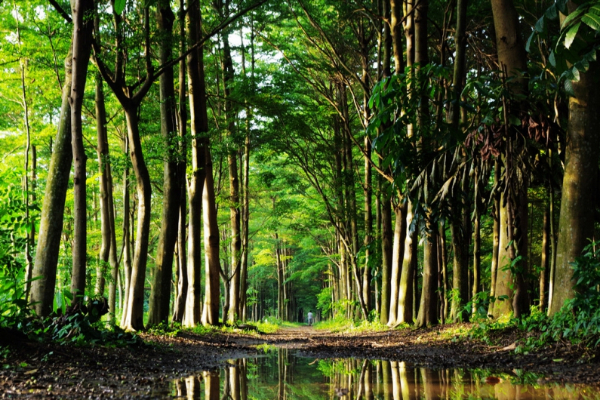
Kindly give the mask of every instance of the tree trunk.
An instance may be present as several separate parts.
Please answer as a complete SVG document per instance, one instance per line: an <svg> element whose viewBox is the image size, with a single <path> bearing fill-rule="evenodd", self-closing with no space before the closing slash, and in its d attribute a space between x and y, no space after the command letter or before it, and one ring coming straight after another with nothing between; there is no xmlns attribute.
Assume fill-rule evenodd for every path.
<svg viewBox="0 0 600 400"><path fill-rule="evenodd" d="M549 207L545 207L544 213L542 239L542 248L540 268L541 269L539 283L539 311L543 313L548 306L548 278L550 254L550 222L549 220L550 216Z"/></svg>
<svg viewBox="0 0 600 400"><path fill-rule="evenodd" d="M101 231L102 241L100 255L100 269L97 273L97 279L96 294L103 295L104 291L104 277L108 264L111 268L111 278L109 284L109 306L110 320L113 325L115 324L116 306L116 288L118 277L118 266L116 241L113 190L113 186L108 143L105 101L102 78L100 74L96 74L96 93L95 105L98 145L97 149L100 178L100 198L101 220Z"/></svg>
<svg viewBox="0 0 600 400"><path fill-rule="evenodd" d="M517 251L526 258L526 240L518 234L515 242L513 238L517 225L506 225L514 222L526 220L527 206L523 209L521 205L524 201L519 197L526 194L526 185L524 180L520 188L513 182L507 182L511 185L507 198L506 193L502 196L500 208L500 241L498 257L498 266L495 293L496 298L502 295L506 295L516 301L516 304L523 304L526 297L526 289L520 286L523 282L521 273L517 274L515 282L511 272L505 269L505 263L509 264L511 269L522 268L518 265L512 265L517 256ZM526 55L523 41L519 29L518 15L512 0L492 0L492 5L498 60L505 79L517 75L526 68ZM510 110L505 106L506 142L509 149L504 157L505 166L510 172L514 171L512 156L519 151L511 147L522 146L516 141L511 138L514 134L509 127L508 113L519 112L518 102L509 105ZM521 309L513 310L510 301L500 302L496 301L493 308L493 317L507 316L512 310L518 318ZM518 78L506 85L510 94L525 94L527 90L527 81L523 78ZM513 294L512 286L516 288Z"/></svg>
<svg viewBox="0 0 600 400"><path fill-rule="evenodd" d="M413 283L415 279L416 263L416 251L418 243L417 238L417 229L411 226L415 217L413 210L413 206L411 202L407 200L406 211L406 231L405 240L399 244L404 245L401 275L398 296L397 319L395 324L408 323L412 323L414 314L413 309L415 304L414 297Z"/></svg>
<svg viewBox="0 0 600 400"><path fill-rule="evenodd" d="M477 295L480 290L481 260L481 235L480 226L481 218L479 210L479 204L478 175L477 177L478 171L476 171L475 176L474 212L473 242L473 275L472 298L472 314L475 316L478 310Z"/></svg>
<svg viewBox="0 0 600 400"><path fill-rule="evenodd" d="M500 190L498 188L493 195L494 200L493 207L493 218L494 222L493 227L493 233L491 271L490 298L496 298L495 289L499 262L498 258L499 250L500 224L499 214L500 210ZM494 185L496 188L500 181L500 161L496 159L494 169ZM492 313L494 303L491 301L488 311L488 315Z"/></svg>
<svg viewBox="0 0 600 400"><path fill-rule="evenodd" d="M390 27L393 50L394 55L395 71L396 76L404 72L403 48L402 43L403 39L402 12L403 2L399 0L389 0L390 14ZM413 17L405 13L406 17L405 24ZM384 4L387 4L388 0L384 0Z"/></svg>
<svg viewBox="0 0 600 400"><path fill-rule="evenodd" d="M126 164L123 174L123 276L123 286L124 292L121 300L122 304L121 326L124 326L129 302L129 289L131 285L131 273L132 269L131 260L131 239L130 208L129 177L129 168ZM125 154L129 154L129 142L127 138L125 138L124 149Z"/></svg>
<svg viewBox="0 0 600 400"><path fill-rule="evenodd" d="M456 200L453 209L458 211L455 216L455 220L451 221L452 243L454 253L453 264L453 277L452 284L453 292L451 300L451 306L450 317L453 321L462 320L466 320L468 315L463 308L468 301L469 293L468 294L469 283L468 275L469 257L469 252L470 222L467 197L469 188L468 177L468 171L465 171L462 176L460 198Z"/></svg>
<svg viewBox="0 0 600 400"><path fill-rule="evenodd" d="M159 78L160 92L161 133L166 147L163 180L163 212L154 273L149 305L148 326L156 325L162 322L168 323L174 253L177 236L181 193L178 172L179 163L178 159L176 119L176 104L173 67L168 67ZM159 1L157 17L159 29L160 45L160 58L161 64L167 63L172 57L172 50L174 43L172 33L175 16L172 11L168 0Z"/></svg>
<svg viewBox="0 0 600 400"><path fill-rule="evenodd" d="M427 231L424 246L423 275L423 279L419 310L416 323L416 327L423 327L433 325L437 323L437 297L435 293L437 282L437 231L436 226L428 221L427 224Z"/></svg>
<svg viewBox="0 0 600 400"><path fill-rule="evenodd" d="M207 125L203 57L203 50L199 49L190 53L187 58L188 85L190 108L192 147L192 170L188 188L189 210L187 280L188 285L185 309L183 320L183 326L190 327L196 326L200 321L201 313L201 232L202 200L206 175L206 154L208 123ZM188 39L188 45L195 43L199 37L200 11L196 2L188 1L188 17L187 21Z"/></svg>
<svg viewBox="0 0 600 400"><path fill-rule="evenodd" d="M72 84L70 96L71 114L71 141L73 150L74 168L73 180L74 184L74 228L72 254L73 258L71 285L71 291L74 303L79 302L85 294L86 278L87 211L86 204L86 157L83 142L82 122L81 115L92 40L94 3L92 0L71 0L71 7L73 18L73 34L72 38L73 48L72 77Z"/></svg>
<svg viewBox="0 0 600 400"><path fill-rule="evenodd" d="M389 323L392 298L391 295L391 288L393 261L393 247L392 218L391 201L389 196L384 195L382 206L382 255L381 294L380 321L383 325ZM399 269L399 262L396 262L396 268ZM397 282L399 273L396 272L396 280ZM401 224L403 220L401 212L400 214Z"/></svg>
<svg viewBox="0 0 600 400"><path fill-rule="evenodd" d="M243 177L242 187L243 189L242 220L242 250L240 272L240 284L239 307L238 314L240 319L244 322L246 321L247 289L248 263L249 239L249 174L250 170L249 166L250 144L250 130L249 121L248 121L246 137L244 146Z"/></svg>
<svg viewBox="0 0 600 400"><path fill-rule="evenodd" d="M233 324L238 318L240 291L240 270L242 246L241 239L241 220L240 193L237 160L238 149L233 138L235 127L235 116L233 108L233 103L230 98L234 77L234 72L228 35L226 32L223 36L223 64L225 107L228 135L230 139L230 147L228 151L229 182L230 190L230 213L231 235L231 261L232 273L229 290L229 311L226 317L228 323ZM229 4L226 0L224 16L229 14Z"/></svg>
<svg viewBox="0 0 600 400"><path fill-rule="evenodd" d="M105 273L109 262L109 258L111 247L111 233L110 216L108 194L108 181L107 170L109 162L107 130L106 125L106 113L104 100L103 83L101 76L97 72L96 77L95 109L96 113L97 149L98 164L100 179L100 201L101 223L101 244L99 256L99 263L96 272L96 284L95 291L96 295L101 296L104 294L105 282Z"/></svg>
<svg viewBox="0 0 600 400"><path fill-rule="evenodd" d="M151 209L151 188L149 175L142 151L139 129L138 110L139 105L131 101L130 108L125 110L127 123L131 162L136 178L137 206L137 213L138 217L130 285L128 297L127 312L124 323L124 328L128 330L139 330L144 328L143 323L144 289L148 252Z"/></svg>
<svg viewBox="0 0 600 400"><path fill-rule="evenodd" d="M447 261L446 238L446 231L444 223L440 223L439 228L440 254L439 256L442 264L441 266L442 280L442 287L440 288L442 291L441 320L445 323L448 315L448 292Z"/></svg>
<svg viewBox="0 0 600 400"><path fill-rule="evenodd" d="M187 197L186 169L187 165L187 118L186 95L186 63L184 58L180 63L179 68L179 125L180 155L178 163L178 170L180 197L177 242L178 266L177 295L173 309L173 321L181 323L184 316L188 287L187 251L186 250L186 219L187 209L186 205ZM179 9L180 36L181 48L180 52L183 53L187 39L185 35L185 0L180 0Z"/></svg>
<svg viewBox="0 0 600 400"><path fill-rule="evenodd" d="M597 129L599 122L598 108L599 102L595 82L599 68L596 62L592 62L588 71L580 74L580 80L572 82L574 96L569 97L569 120L566 138L565 163L559 220L559 228L553 286L553 295L549 312L551 316L559 311L567 299L573 298L575 294L573 288L573 270L570 265L581 253L584 247L593 236L594 230L594 218L590 218L590 210L594 210L595 202L594 198L598 166L598 134Z"/></svg>
<svg viewBox="0 0 600 400"><path fill-rule="evenodd" d="M405 240L407 240L407 227L406 223L408 215L406 206L397 205L394 209L395 217L393 240L393 246L391 260L391 273L390 292L389 315L387 325L392 326L397 325L398 315L398 305L400 289L400 284L402 269L402 264L405 254Z"/></svg>
<svg viewBox="0 0 600 400"><path fill-rule="evenodd" d="M203 203L204 237L206 259L205 272L206 276L205 281L205 289L204 308L202 316L202 321L203 325L217 325L219 321L220 278L220 268L219 247L220 241L217 217L213 176L213 170L212 159L209 147L207 145L205 156L206 165L205 167L206 173L202 199Z"/></svg>

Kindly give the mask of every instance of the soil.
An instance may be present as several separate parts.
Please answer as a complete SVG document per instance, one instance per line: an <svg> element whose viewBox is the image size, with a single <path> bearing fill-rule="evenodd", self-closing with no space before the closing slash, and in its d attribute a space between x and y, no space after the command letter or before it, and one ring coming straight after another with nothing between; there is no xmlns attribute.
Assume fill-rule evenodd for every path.
<svg viewBox="0 0 600 400"><path fill-rule="evenodd" d="M33 342L18 336L5 339L0 351L1 368L0 373L0 398L28 396L34 398L78 398L89 397L150 398L166 396L170 381L199 371L218 368L231 359L255 355L263 351L255 346L264 344L295 349L304 355L320 358L343 358L348 357L404 361L415 366L425 366L435 368L483 368L512 373L519 369L542 375L540 380L561 382L584 383L600 389L600 352L598 348L588 349L561 344L543 349L531 354L514 354L514 342L523 336L523 332L509 331L498 333L491 344L465 338L462 333L470 327L464 324L416 330L406 329L370 333L334 333L315 329L311 327L285 328L273 334L216 333L201 335L181 330L175 337L141 334L146 344L127 348L93 347L83 348Z"/></svg>

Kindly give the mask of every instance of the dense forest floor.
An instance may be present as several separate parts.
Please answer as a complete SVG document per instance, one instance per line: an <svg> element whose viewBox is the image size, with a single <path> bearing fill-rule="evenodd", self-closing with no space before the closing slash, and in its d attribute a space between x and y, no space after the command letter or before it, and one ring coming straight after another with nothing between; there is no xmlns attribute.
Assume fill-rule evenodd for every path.
<svg viewBox="0 0 600 400"><path fill-rule="evenodd" d="M217 368L224 365L228 359L257 355L274 346L296 349L304 355L319 358L339 358L348 357L404 361L415 366L425 366L433 368L486 368L512 374L519 369L540 375L539 381L551 381L581 383L600 387L600 350L562 344L526 354L514 354L514 341L522 338L523 332L505 331L495 334L487 344L478 339L470 339L465 334L469 325L456 325L419 330L406 329L382 332L338 333L318 330L311 327L284 328L273 334L213 333L201 335L187 331L180 331L174 337L141 334L146 344L125 348L96 347L81 348L38 343L15 338L3 338L0 357L4 359L0 375L0 397L7 398L25 395L38 398L90 397L160 397L169 395L169 382L173 379L204 370Z"/></svg>

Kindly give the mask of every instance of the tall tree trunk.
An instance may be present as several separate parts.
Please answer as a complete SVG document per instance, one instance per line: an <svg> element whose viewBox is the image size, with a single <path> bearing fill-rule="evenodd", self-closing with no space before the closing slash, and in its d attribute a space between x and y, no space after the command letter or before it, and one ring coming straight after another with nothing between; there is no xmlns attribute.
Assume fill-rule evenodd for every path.
<svg viewBox="0 0 600 400"><path fill-rule="evenodd" d="M402 74L404 71L403 46L402 47L403 37L402 13L403 1L399 0L389 0L390 17L390 25L389 27L391 35L394 56L395 72L396 75ZM411 21L412 16L406 13L406 18L404 21L406 28ZM388 0L384 0L384 3L387 7ZM407 48L407 53L411 53L408 47Z"/></svg>
<svg viewBox="0 0 600 400"><path fill-rule="evenodd" d="M454 321L461 319L465 320L469 317L463 308L468 301L469 295L468 291L469 285L468 270L469 262L469 257L470 219L468 207L468 198L469 184L468 171L465 170L461 179L461 187L460 198L456 200L455 204L453 208L458 211L451 222L452 244L454 253L453 264L453 278L452 282L453 294L451 300L451 305L450 318Z"/></svg>
<svg viewBox="0 0 600 400"><path fill-rule="evenodd" d="M26 142L24 162L24 192L25 214L25 222L32 225L27 234L27 238L25 244L25 253L26 265L24 281L25 289L25 300L28 300L31 287L31 281L33 270L33 259L31 255L31 248L34 242L34 229L33 221L30 220L30 189L29 166L30 152L32 151L31 140L31 135L29 119L29 105L26 92L26 84L25 73L27 60L20 60L21 85L22 95L22 101L24 116L24 128L26 136ZM20 30L17 18L17 40L20 46L21 43ZM33 147L33 157L35 160L35 147ZM35 166L33 170L35 175Z"/></svg>
<svg viewBox="0 0 600 400"><path fill-rule="evenodd" d="M187 58L188 85L190 108L192 142L191 146L192 158L192 170L188 188L189 210L187 279L188 284L185 313L183 319L183 325L189 327L195 326L200 322L201 316L201 237L202 228L201 224L202 208L202 200L206 175L206 148L208 141L206 137L208 126L206 115L206 107L203 58L203 49L198 49L190 53ZM199 37L200 11L197 2L188 1L188 17L187 21L188 45L195 43Z"/></svg>
<svg viewBox="0 0 600 400"><path fill-rule="evenodd" d="M235 127L235 117L233 107L233 103L230 98L234 77L234 72L228 35L226 32L223 36L223 66L225 105L225 111L227 123L227 133L231 140L229 142L232 147L228 149L229 184L230 188L230 213L231 235L231 248L232 252L231 257L232 275L230 279L229 296L229 311L226 317L228 323L233 324L238 319L240 287L240 268L242 247L241 234L241 226L240 187L238 175L237 156L238 150L233 139ZM225 0L224 5L225 11L223 16L229 14L229 2Z"/></svg>
<svg viewBox="0 0 600 400"><path fill-rule="evenodd" d="M82 119L82 107L85 90L85 86L90 55L94 20L93 16L95 4L93 0L71 0L71 8L73 23L73 34L72 38L73 48L72 77L72 85L70 94L72 143L74 164L74 231L72 252L73 260L71 283L71 290L73 297L73 302L79 302L85 294L87 229L86 186L86 156L83 144Z"/></svg>
<svg viewBox="0 0 600 400"><path fill-rule="evenodd" d="M472 314L475 316L478 310L477 295L480 290L481 262L481 237L480 224L481 220L480 211L479 186L478 177L479 171L477 168L475 173L474 203L474 216L473 239L473 274L472 297Z"/></svg>
<svg viewBox="0 0 600 400"><path fill-rule="evenodd" d="M179 65L179 125L180 155L178 165L178 170L180 197L177 242L178 266L177 295L173 309L173 321L181 323L185 312L185 301L187 297L188 285L187 253L186 248L186 224L187 206L186 208L187 194L186 170L187 164L187 117L186 94L186 63L184 58ZM180 55L183 54L186 45L185 24L186 17L185 6L185 0L180 0L179 8L180 38L180 44L181 46Z"/></svg>
<svg viewBox="0 0 600 400"><path fill-rule="evenodd" d="M494 200L493 207L493 218L494 222L493 227L492 255L491 268L490 297L495 299L495 291L498 267L499 242L500 232L500 221L499 217L500 207L500 190L495 188L495 192L493 195ZM500 180L500 161L496 159L494 167L494 187L498 187ZM494 302L491 302L488 311L488 315L492 314Z"/></svg>
<svg viewBox="0 0 600 400"><path fill-rule="evenodd" d="M384 194L381 207L382 209L382 257L381 292L380 320L382 324L387 324L390 318L391 304L392 300L391 293L391 288L393 261L393 244L392 221L392 215L391 202L390 197ZM398 272L396 272L396 281L399 281ZM402 213L400 213L401 225L403 218ZM399 271L399 262L397 262L396 267Z"/></svg>
<svg viewBox="0 0 600 400"><path fill-rule="evenodd" d="M242 215L242 250L240 270L240 283L239 306L238 314L240 319L244 322L246 321L247 289L248 263L249 239L249 174L250 170L249 166L250 146L250 130L249 121L248 119L247 129L244 147L243 170L243 180L242 185L244 196L243 194Z"/></svg>
<svg viewBox="0 0 600 400"><path fill-rule="evenodd" d="M181 193L178 172L179 156L177 147L176 110L176 103L173 67L168 67L159 78L160 94L161 131L164 142L167 147L164 163L163 188L163 212L154 273L149 305L148 325L153 326L162 322L168 323L174 250L177 237ZM160 42L160 58L161 64L166 64L172 57L172 50L174 43L172 32L175 16L172 11L168 0L160 0L157 14Z"/></svg>
<svg viewBox="0 0 600 400"><path fill-rule="evenodd" d="M435 293L437 282L437 230L435 225L427 221L427 231L424 246L423 273L423 280L419 310L416 323L417 327L431 326L437 323L437 297Z"/></svg>
<svg viewBox="0 0 600 400"><path fill-rule="evenodd" d="M543 230L542 235L542 247L540 269L541 269L539 283L539 311L542 312L548 307L548 278L550 254L550 222L549 220L550 216L549 207L544 208Z"/></svg>
<svg viewBox="0 0 600 400"><path fill-rule="evenodd" d="M580 74L580 80L572 82L574 96L569 97L569 117L565 153L565 166L560 207L559 228L553 286L553 294L549 314L553 315L561 309L565 301L574 297L573 270L570 265L579 256L594 232L594 218L590 218L590 210L594 210L598 165L598 149L599 139L597 129L600 118L598 112L599 100L595 82L599 70L597 62L592 62L587 72ZM571 2L570 8L575 7Z"/></svg>
<svg viewBox="0 0 600 400"><path fill-rule="evenodd" d="M220 276L220 268L219 245L220 241L218 225L213 176L213 168L212 159L209 146L207 146L205 156L206 165L205 167L206 173L202 199L203 203L204 236L206 260L205 271L206 276L205 281L205 288L204 307L202 317L202 321L203 325L215 325L219 323Z"/></svg>
<svg viewBox="0 0 600 400"><path fill-rule="evenodd" d="M460 117L460 99L463 88L463 82L465 78L466 70L466 59L465 55L466 51L466 35L465 35L467 20L467 12L468 0L457 0L457 18L455 40L456 52L453 75L453 104L451 110L451 123L454 130L458 130Z"/></svg>
<svg viewBox="0 0 600 400"><path fill-rule="evenodd" d="M445 324L448 314L448 292L447 261L446 238L446 232L445 225L442 221L439 226L439 229L440 253L439 257L441 261L442 285L441 289L442 291L442 305L440 306L441 310L441 319Z"/></svg>
<svg viewBox="0 0 600 400"><path fill-rule="evenodd" d="M402 268L402 264L405 254L405 241L407 237L407 227L406 223L407 219L407 207L399 204L394 207L395 219L391 260L390 298L388 325L393 326L397 324L398 316L398 306Z"/></svg>
<svg viewBox="0 0 600 400"><path fill-rule="evenodd" d="M363 295L362 286L362 282L359 276L356 258L358 251L358 238L357 215L356 196L351 141L350 136L352 133L350 128L345 85L343 83L339 85L339 98L340 108L344 114L344 118L342 126L342 131L345 136L343 141L344 145L345 163L344 162L345 176L345 184L347 207L347 216L349 224L348 234L346 239L349 246L350 258L350 262L357 290L356 293L364 319L368 319L368 312Z"/></svg>
<svg viewBox="0 0 600 400"><path fill-rule="evenodd" d="M517 226L512 224L518 220L526 220L526 216L527 208L518 207L522 202L519 197L527 193L524 187L515 187L516 183L508 182L511 186L507 197L505 192L502 196L500 204L500 236L495 294L496 298L503 295L516 301L516 304L522 304L527 291L520 286L523 282L519 274L514 275L511 271L505 269L503 263L512 264L520 251L524 258L527 253L525 248L526 242L519 237L512 241ZM523 41L519 29L518 15L512 0L491 0L499 64L505 79L516 75L521 71L526 69L526 55ZM510 137L515 135L508 126L508 112L514 113L520 111L516 104L505 105L506 142L510 149L506 154L504 160L504 168L512 172L514 168L512 158L517 146L522 146ZM510 301L496 301L493 308L494 317L506 316L512 311L516 317L524 310L514 309ZM527 82L523 77L512 81L506 87L511 94L525 94L527 90ZM512 265L512 269L521 267Z"/></svg>
<svg viewBox="0 0 600 400"><path fill-rule="evenodd" d="M101 220L101 231L102 241L100 255L100 269L97 273L97 280L96 293L103 296L104 290L104 277L106 269L110 264L111 278L109 284L109 305L110 319L111 323L115 324L116 296L116 288L118 276L118 264L117 255L112 177L109 151L104 91L102 77L97 72L96 81L95 106L98 144L97 151L100 176L100 198Z"/></svg>
<svg viewBox="0 0 600 400"><path fill-rule="evenodd" d="M131 285L131 273L132 269L131 250L131 227L130 218L131 210L130 206L129 177L129 167L125 166L123 173L123 287L124 291L123 296L121 299L122 305L122 311L120 325L124 327L129 301L129 289ZM129 154L129 142L127 136L124 139L124 150L125 154Z"/></svg>
<svg viewBox="0 0 600 400"><path fill-rule="evenodd" d="M407 323L412 323L414 314L414 305L415 307L413 284L415 280L416 268L416 251L418 243L417 238L417 229L411 226L415 217L413 210L413 204L408 200L405 208L406 212L406 232L404 241L399 244L404 246L402 261L402 267L398 294L397 313L397 317L396 324Z"/></svg>
<svg viewBox="0 0 600 400"><path fill-rule="evenodd" d="M124 328L130 330L138 330L143 329L143 317L144 291L148 253L151 210L151 188L149 175L142 151L139 128L138 111L138 105L131 101L130 108L125 110L130 148L130 156L136 179L137 205L137 226L130 285L128 297L127 312L124 323Z"/></svg>

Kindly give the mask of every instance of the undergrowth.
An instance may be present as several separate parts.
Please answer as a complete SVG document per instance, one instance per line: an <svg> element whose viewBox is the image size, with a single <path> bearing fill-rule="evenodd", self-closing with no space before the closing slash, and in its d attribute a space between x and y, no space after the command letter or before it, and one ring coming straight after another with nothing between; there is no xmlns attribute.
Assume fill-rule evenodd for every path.
<svg viewBox="0 0 600 400"><path fill-rule="evenodd" d="M29 305L17 295L19 290L15 290L16 296L0 304L0 331L10 332L14 335L19 335L38 342L49 342L61 344L69 344L77 346L100 345L112 347L118 347L142 344L143 342L139 336L133 333L126 332L117 326L111 326L100 320L102 316L108 312L107 300L101 297L89 299L86 303L80 302L66 308L64 312L60 309L45 318L36 316Z"/></svg>
<svg viewBox="0 0 600 400"><path fill-rule="evenodd" d="M324 330L328 330L334 332L352 332L357 333L379 331L385 331L391 329L386 325L381 323L379 319L374 317L372 321L364 320L355 321L341 316L339 316L333 319L319 322L314 325L315 329Z"/></svg>
<svg viewBox="0 0 600 400"><path fill-rule="evenodd" d="M525 333L525 338L521 339L515 350L516 353L525 353L562 341L588 348L596 348L600 343L600 293L598 289L600 285L600 250L596 250L598 243L592 243L584 248L581 256L571 263L575 295L573 299L567 300L560 310L550 318L537 307L532 307L529 315L520 319L512 318L505 322L482 322L475 325L470 333L471 337L479 338L489 343L493 342L494 333L515 329Z"/></svg>

